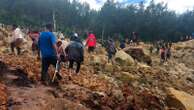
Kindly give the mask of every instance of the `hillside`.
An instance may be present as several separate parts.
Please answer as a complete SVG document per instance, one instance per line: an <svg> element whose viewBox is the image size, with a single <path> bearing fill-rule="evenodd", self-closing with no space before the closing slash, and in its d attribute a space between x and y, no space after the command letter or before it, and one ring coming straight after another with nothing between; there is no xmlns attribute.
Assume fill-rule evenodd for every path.
<svg viewBox="0 0 194 110"><path fill-rule="evenodd" d="M122 50L117 53L116 58L116 64L114 65L107 63L107 59L105 49L99 46L96 51L96 55L89 55L86 51L85 57L85 61L82 66L80 75L70 75L64 65L62 72L63 79L59 84L59 86L44 86L39 82L40 72L40 61L31 55L30 49L27 42L23 55L19 56L10 55L8 47L2 45L0 53L0 71L1 75L0 80L1 81L0 88L0 109L5 110L8 108L12 110L146 110L178 110L176 109L194 110L192 102L194 101L194 40L185 42L181 42L173 44L173 48L172 59L168 62L161 65L160 62L159 56L154 54L151 55L147 52L149 45L143 43L138 47L131 47L126 49L126 53ZM134 59L134 57L130 57L129 55L137 54L128 50L143 50L145 56L140 63L140 58ZM144 58L152 60L152 66L147 65ZM50 70L50 76L54 73L53 69ZM135 55L138 57L142 57L142 55Z"/></svg>

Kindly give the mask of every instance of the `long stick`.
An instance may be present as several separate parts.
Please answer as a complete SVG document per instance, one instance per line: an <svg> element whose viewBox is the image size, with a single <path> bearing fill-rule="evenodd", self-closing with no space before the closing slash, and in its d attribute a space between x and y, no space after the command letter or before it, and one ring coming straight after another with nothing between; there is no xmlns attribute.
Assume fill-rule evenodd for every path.
<svg viewBox="0 0 194 110"><path fill-rule="evenodd" d="M56 75L59 71L59 61L57 61L56 65L55 72L52 79L52 82L54 82Z"/></svg>

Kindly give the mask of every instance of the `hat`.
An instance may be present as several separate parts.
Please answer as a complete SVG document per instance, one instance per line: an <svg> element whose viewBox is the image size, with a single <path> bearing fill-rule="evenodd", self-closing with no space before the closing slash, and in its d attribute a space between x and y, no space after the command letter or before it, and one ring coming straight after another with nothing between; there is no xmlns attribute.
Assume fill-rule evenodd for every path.
<svg viewBox="0 0 194 110"><path fill-rule="evenodd" d="M73 34L75 35L73 36L78 37L78 34L76 33Z"/></svg>

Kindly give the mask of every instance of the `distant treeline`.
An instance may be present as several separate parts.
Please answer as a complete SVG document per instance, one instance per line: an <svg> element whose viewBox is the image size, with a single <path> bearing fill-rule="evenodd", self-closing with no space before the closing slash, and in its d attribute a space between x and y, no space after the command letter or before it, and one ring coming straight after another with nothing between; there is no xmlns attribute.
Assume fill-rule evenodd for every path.
<svg viewBox="0 0 194 110"><path fill-rule="evenodd" d="M127 5L113 2L113 0L108 0L99 11L91 10L87 3L80 3L75 0L72 1L68 0L0 0L0 22L6 24L17 24L23 26L35 28L37 27L41 27L45 24L53 22L53 15L55 15L56 22L57 26L57 30L59 30L65 33L69 33L72 31L76 31L82 35L88 31L93 31L100 39L103 35L103 39L107 39L109 37L117 39L123 39L131 36L131 32L137 32L143 41L144 40L151 41L163 39L166 40L171 40L175 41L180 39L181 35L182 36L190 35L194 30L194 11L188 11L184 13L180 14L176 14L175 12L168 9L167 4L160 3L156 3L153 1L147 6L142 2L136 5L132 4Z"/></svg>

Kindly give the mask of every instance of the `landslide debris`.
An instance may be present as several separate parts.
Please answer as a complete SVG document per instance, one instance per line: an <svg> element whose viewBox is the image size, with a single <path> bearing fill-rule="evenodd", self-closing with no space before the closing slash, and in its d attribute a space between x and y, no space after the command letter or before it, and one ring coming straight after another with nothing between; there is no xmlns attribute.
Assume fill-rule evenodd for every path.
<svg viewBox="0 0 194 110"><path fill-rule="evenodd" d="M113 65L107 62L107 58L103 48L99 49L98 50L97 54L92 55L86 54L85 62L83 64L80 75L70 75L66 67L62 68L61 72L63 79L57 87L47 87L39 83L40 73L40 61L31 56L29 52L25 53L21 56L16 56L5 53L1 53L1 60L0 65L2 77L1 76L1 81L5 86L0 85L0 96L4 97L2 102L5 103L5 107L11 108L14 110L62 110L66 109L73 110L143 110L172 110L183 109L183 106L178 106L178 104L187 105L188 103L175 95L180 94L185 94L189 101L193 98L194 92L193 62L193 44L189 41L187 42L174 44L173 49L173 55L170 61L162 65L158 64L160 60L158 55L151 55L143 54L149 57L148 60L137 52L136 49L125 53L126 59L130 60L130 65L121 55L119 58L123 62L118 61ZM171 97L174 95L179 103L169 103L175 100ZM52 76L54 72L52 68L48 73ZM171 91L173 94L169 95L169 87ZM12 105L8 106L11 101ZM176 94L172 91L177 91ZM152 67L150 64L152 61ZM184 109L188 109L185 106ZM1 87L6 87L2 89ZM128 63L121 63L126 62ZM0 102L1 104L1 97Z"/></svg>

